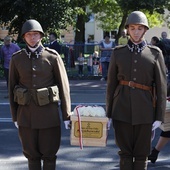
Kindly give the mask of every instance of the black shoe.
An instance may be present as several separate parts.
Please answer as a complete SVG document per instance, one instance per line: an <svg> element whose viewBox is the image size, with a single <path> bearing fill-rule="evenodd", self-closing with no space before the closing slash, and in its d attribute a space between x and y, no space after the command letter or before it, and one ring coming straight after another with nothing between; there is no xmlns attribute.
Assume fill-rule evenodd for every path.
<svg viewBox="0 0 170 170"><path fill-rule="evenodd" d="M154 147L151 153L148 157L148 161L149 160L153 163L155 163L158 157L159 151L154 148L156 147Z"/></svg>

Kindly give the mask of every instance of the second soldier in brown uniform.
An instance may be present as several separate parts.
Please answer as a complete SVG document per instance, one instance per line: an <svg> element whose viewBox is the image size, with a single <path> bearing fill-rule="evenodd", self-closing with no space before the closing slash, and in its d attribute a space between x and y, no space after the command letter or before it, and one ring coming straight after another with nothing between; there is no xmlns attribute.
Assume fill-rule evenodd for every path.
<svg viewBox="0 0 170 170"><path fill-rule="evenodd" d="M62 115L66 128L68 128L69 122L69 116L71 109L70 96L70 92L67 74L61 57L57 52L48 48L44 48L40 41L44 35L41 25L35 20L31 19L26 21L23 25L22 30L22 37L26 43L26 48L14 54L11 60L10 66L9 83L10 104L12 117L19 131L19 135L23 149L23 153L28 160L28 164L29 170L41 170L41 161L43 161L43 170L55 170L56 164L57 153L60 145L61 133L59 111L59 101L61 104Z"/></svg>
<svg viewBox="0 0 170 170"><path fill-rule="evenodd" d="M145 14L139 11L134 11L129 16L126 23L126 28L130 37L127 45L116 47L112 54L108 72L107 91L107 99L106 108L108 117L112 119L115 133L116 143L120 149L119 153L120 159L120 170L147 170L147 158L150 153L151 139L151 132L159 126L165 113L166 97L166 71L163 56L159 48L147 45L144 36L145 32L149 29L148 22ZM153 85L154 83L157 98L156 105L154 104L152 95Z"/></svg>

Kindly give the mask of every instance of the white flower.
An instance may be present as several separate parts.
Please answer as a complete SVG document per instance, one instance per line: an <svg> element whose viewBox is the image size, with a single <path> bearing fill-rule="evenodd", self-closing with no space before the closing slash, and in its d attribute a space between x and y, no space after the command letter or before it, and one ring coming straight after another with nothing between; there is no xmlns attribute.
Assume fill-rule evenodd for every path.
<svg viewBox="0 0 170 170"><path fill-rule="evenodd" d="M73 113L73 115L75 115L79 114L80 116L84 116L99 117L106 117L106 114L104 108L100 106L83 106L79 105L75 107Z"/></svg>

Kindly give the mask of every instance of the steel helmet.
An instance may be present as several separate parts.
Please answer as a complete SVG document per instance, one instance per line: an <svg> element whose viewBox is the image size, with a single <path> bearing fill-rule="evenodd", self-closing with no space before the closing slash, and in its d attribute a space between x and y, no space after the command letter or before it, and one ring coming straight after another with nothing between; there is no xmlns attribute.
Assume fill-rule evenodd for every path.
<svg viewBox="0 0 170 170"><path fill-rule="evenodd" d="M147 17L146 16L143 12L139 11L135 11L133 12L128 16L125 26L126 29L129 25L130 24L138 24L143 25L148 29L149 29Z"/></svg>
<svg viewBox="0 0 170 170"><path fill-rule="evenodd" d="M36 31L40 32L44 37L44 33L42 28L39 22L33 19L30 19L28 20L23 24L21 32L21 34L22 38L24 34L31 31Z"/></svg>

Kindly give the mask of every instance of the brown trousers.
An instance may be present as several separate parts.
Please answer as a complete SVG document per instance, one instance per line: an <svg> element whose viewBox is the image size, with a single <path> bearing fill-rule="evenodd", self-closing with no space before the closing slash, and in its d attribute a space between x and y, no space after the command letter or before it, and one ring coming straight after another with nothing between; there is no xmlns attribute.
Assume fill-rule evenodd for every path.
<svg viewBox="0 0 170 170"><path fill-rule="evenodd" d="M146 167L141 169L144 169L146 168L147 163L146 165L147 158L150 153L151 145L151 134L152 124L132 125L128 123L114 120L113 122L115 134L116 143L117 145L120 149L119 154L120 158L120 162L123 168L121 169L125 169L125 164L124 162L128 163L130 167L134 167L133 168L129 168L129 170L135 169L135 165L136 166L140 164L144 164L140 166ZM127 165L126 168L128 168ZM141 170L139 168L137 169ZM123 166L122 164L123 161Z"/></svg>
<svg viewBox="0 0 170 170"><path fill-rule="evenodd" d="M38 161L43 160L48 162L54 162L56 159L56 154L58 151L60 146L61 134L61 129L59 125L58 127L54 127L45 129L33 129L26 127L19 127L19 135L23 150L23 153L28 160L31 161Z"/></svg>

